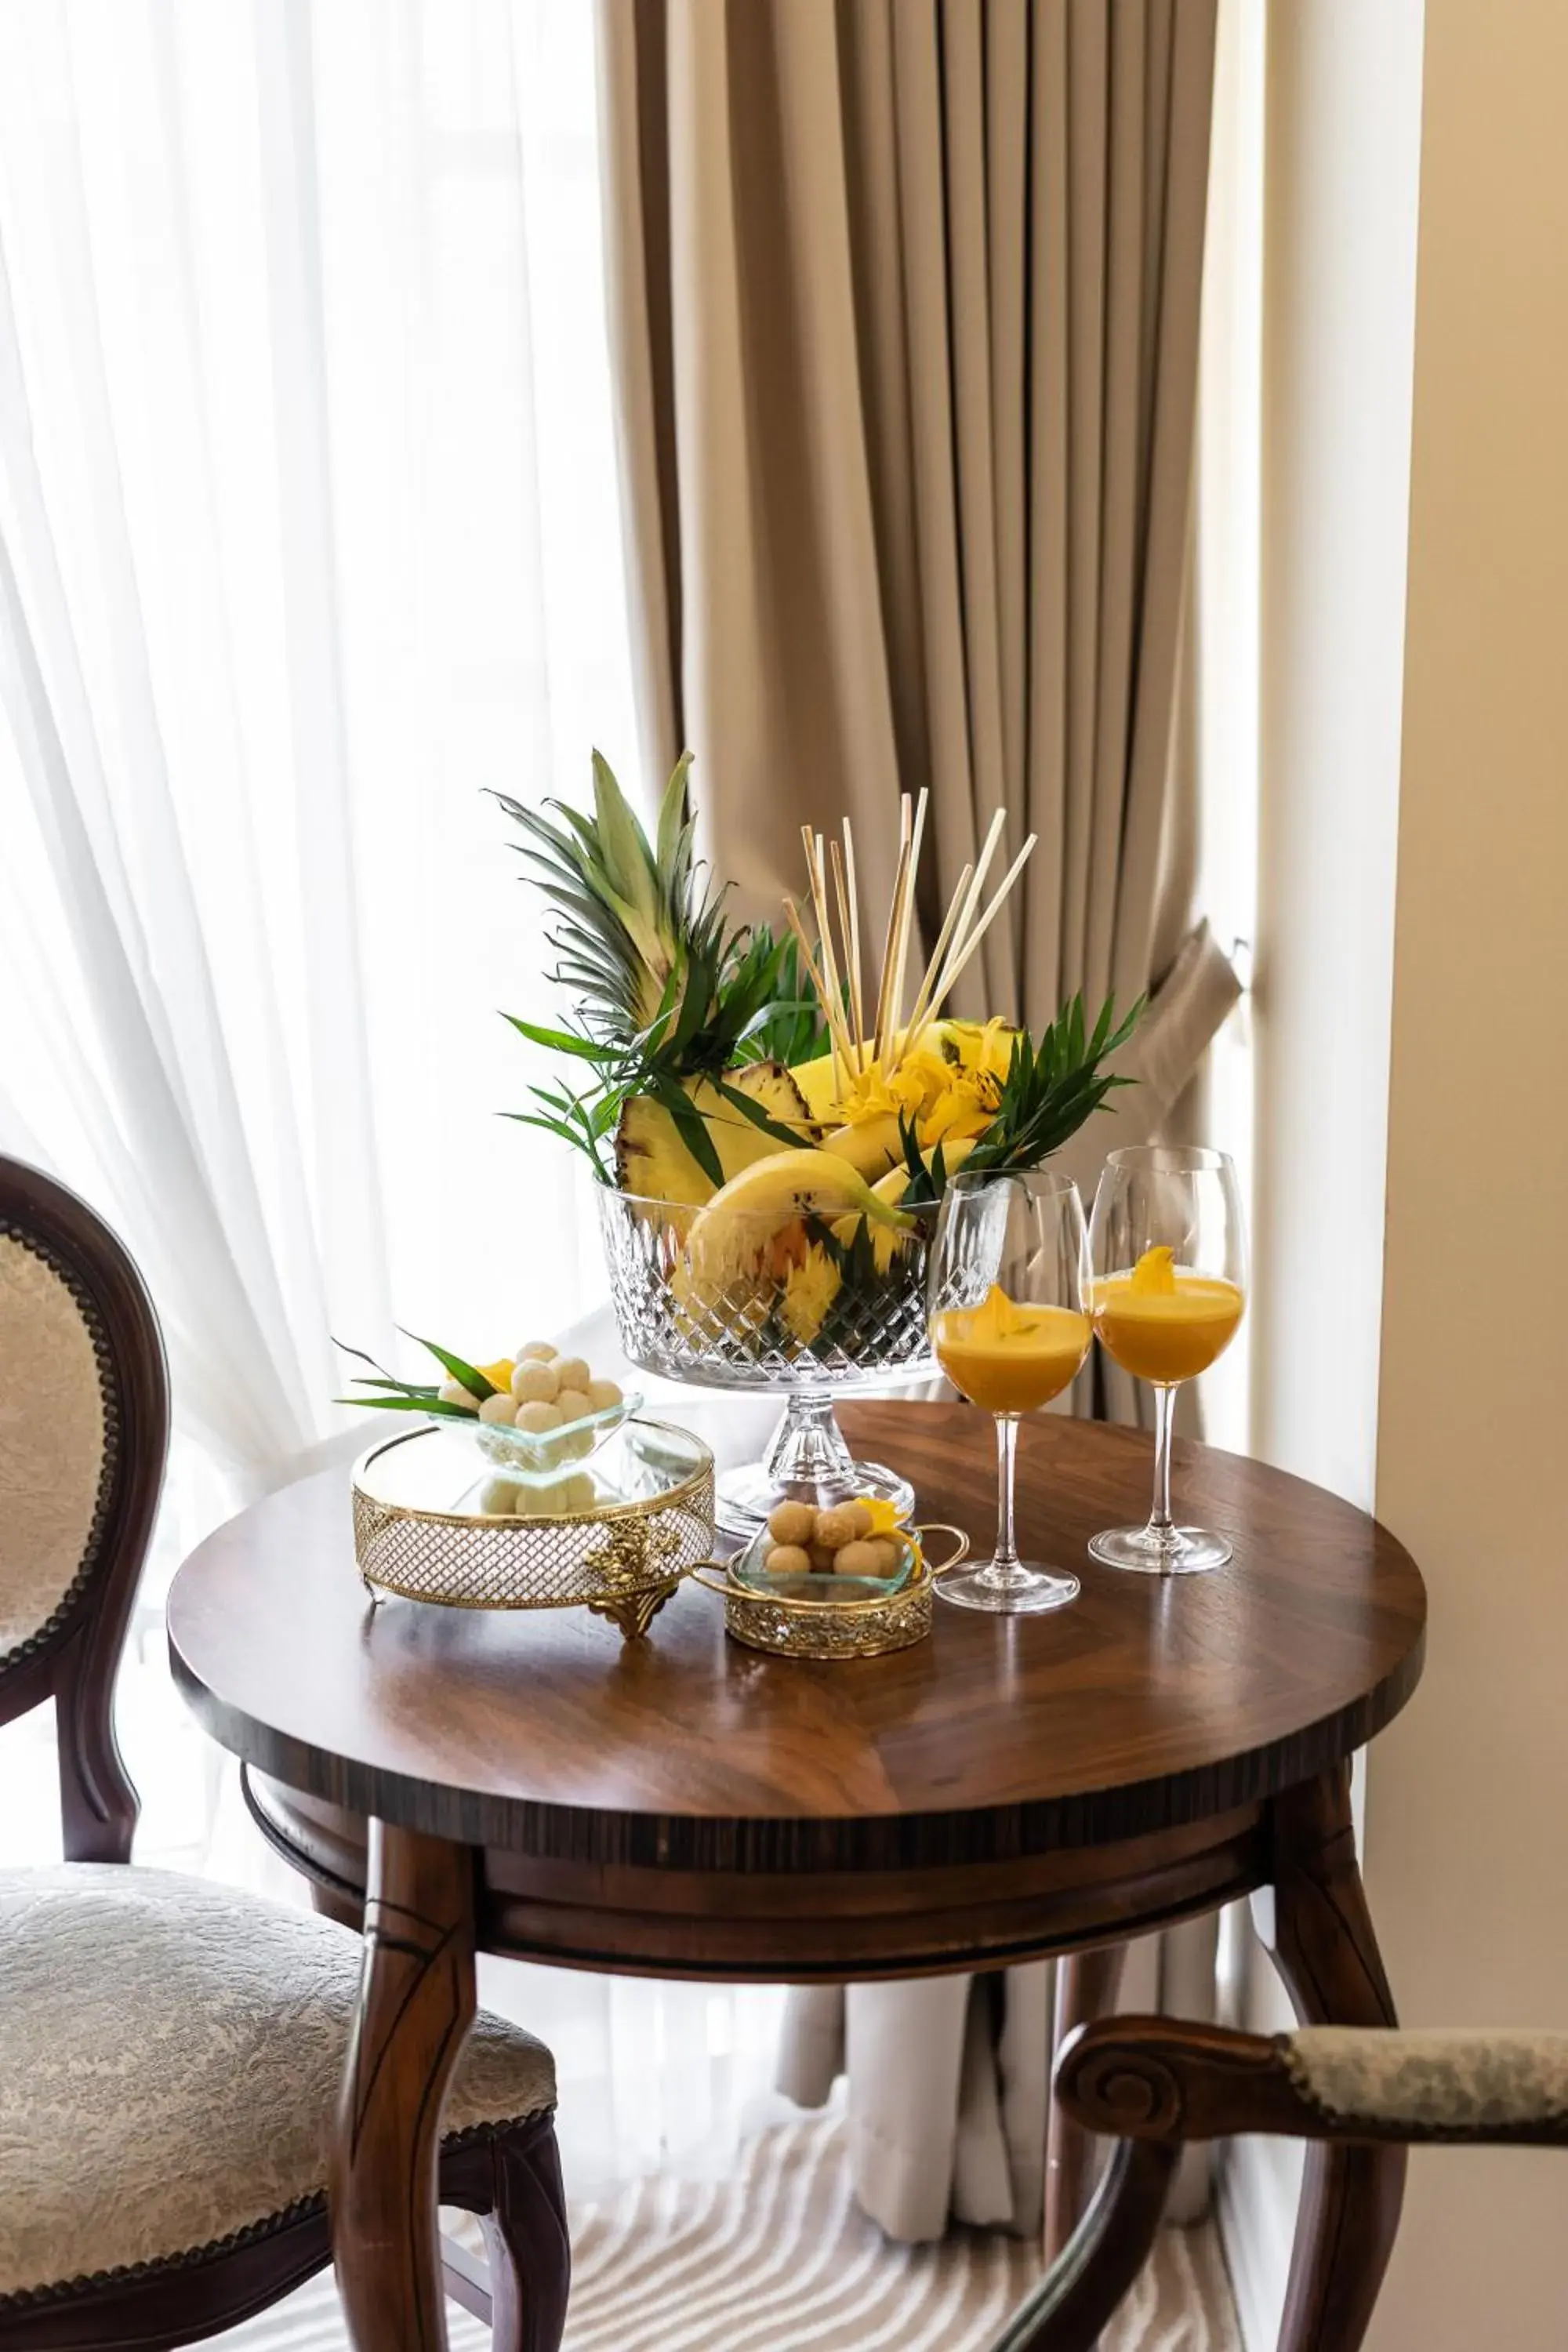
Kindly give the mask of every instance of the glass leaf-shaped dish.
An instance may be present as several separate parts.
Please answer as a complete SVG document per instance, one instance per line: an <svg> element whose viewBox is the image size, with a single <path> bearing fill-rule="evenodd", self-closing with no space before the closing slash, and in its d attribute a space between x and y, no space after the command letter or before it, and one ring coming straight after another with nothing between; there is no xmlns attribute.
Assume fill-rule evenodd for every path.
<svg viewBox="0 0 1568 2352"><path fill-rule="evenodd" d="M477 1417L443 1416L434 1424L442 1431L466 1431L488 1462L513 1481L527 1485L545 1485L560 1477L563 1472L588 1461L617 1429L640 1410L641 1394L630 1393L605 1409L544 1433L529 1433L502 1423L484 1423Z"/></svg>

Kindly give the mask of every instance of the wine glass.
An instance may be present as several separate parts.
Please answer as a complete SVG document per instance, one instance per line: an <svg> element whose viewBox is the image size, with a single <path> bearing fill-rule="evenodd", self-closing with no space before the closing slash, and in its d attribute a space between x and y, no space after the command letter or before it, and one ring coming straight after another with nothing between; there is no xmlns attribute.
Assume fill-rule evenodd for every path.
<svg viewBox="0 0 1568 2352"><path fill-rule="evenodd" d="M998 1528L994 1555L987 1564L941 1577L935 1591L953 1604L1005 1614L1041 1612L1069 1603L1080 1591L1078 1577L1019 1560L1014 1537L1014 1490L1017 1427L1022 1413L1038 1409L1068 1387L1087 1357L1092 1332L1089 1311L1089 1255L1083 1204L1072 1181L1044 1171L1017 1173L959 1172L945 1188L931 1260L928 1297L931 1344L945 1372L966 1397L995 1416L998 1456Z"/></svg>
<svg viewBox="0 0 1568 2352"><path fill-rule="evenodd" d="M1230 1542L1213 1530L1175 1525L1170 1508L1171 1444L1175 1389L1216 1361L1237 1330L1245 1309L1246 1245L1240 1196L1234 1164L1225 1153L1201 1147L1144 1145L1110 1153L1098 1186L1090 1223L1094 1276L1091 1303L1096 1334L1114 1362L1153 1386L1155 1403L1154 1504L1146 1526L1104 1531L1090 1539L1089 1553L1106 1565L1163 1575L1216 1568L1231 1559Z"/></svg>

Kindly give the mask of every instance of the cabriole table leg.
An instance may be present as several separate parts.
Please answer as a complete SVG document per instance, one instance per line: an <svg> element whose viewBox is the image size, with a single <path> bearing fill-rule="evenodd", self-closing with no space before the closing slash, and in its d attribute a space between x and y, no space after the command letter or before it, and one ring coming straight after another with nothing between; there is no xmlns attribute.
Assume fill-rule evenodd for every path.
<svg viewBox="0 0 1568 2352"><path fill-rule="evenodd" d="M475 2012L474 1860L471 1849L374 1821L371 1822L362 1985L337 2120L329 2198L337 2281L355 2352L447 2352L437 2219L437 2167L444 2093Z"/></svg>
<svg viewBox="0 0 1568 2352"><path fill-rule="evenodd" d="M1275 1801L1272 1954L1301 2023L1392 2027L1397 2021L1365 1898L1355 1851L1348 1766L1342 1766ZM1279 2341L1280 2352L1357 2352L1366 2330L1397 2230L1405 2171L1405 2148L1389 2146L1349 2147L1315 2143L1308 2147L1295 2244Z"/></svg>

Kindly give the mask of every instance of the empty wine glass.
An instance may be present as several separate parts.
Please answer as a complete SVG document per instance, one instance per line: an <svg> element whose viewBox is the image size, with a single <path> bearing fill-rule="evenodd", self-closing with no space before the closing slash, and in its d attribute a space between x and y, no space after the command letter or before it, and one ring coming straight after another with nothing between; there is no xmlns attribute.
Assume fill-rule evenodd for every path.
<svg viewBox="0 0 1568 2352"><path fill-rule="evenodd" d="M943 1370L965 1396L995 1416L998 1465L998 1531L990 1562L938 1579L936 1591L951 1603L999 1613L1034 1613L1061 1607L1079 1593L1079 1578L1019 1559L1015 1538L1014 1496L1017 1427L1022 1413L1040 1408L1068 1386L1084 1361L1092 1338L1088 1308L1089 1255L1083 1205L1072 1181L1044 1171L1011 1174L959 1172L945 1188L931 1262L928 1292L931 1343Z"/></svg>
<svg viewBox="0 0 1568 2352"><path fill-rule="evenodd" d="M1097 1191L1089 1229L1093 1265L1092 1308L1095 1332L1113 1361L1153 1387L1155 1401L1154 1504L1147 1525L1106 1531L1090 1539L1089 1553L1106 1565L1159 1574L1186 1572L1221 1566L1232 1557L1230 1542L1215 1531L1173 1523L1170 1501L1172 1428L1176 1387L1207 1369L1227 1347L1240 1324L1245 1307L1246 1249L1240 1195L1233 1163L1226 1154L1199 1147L1146 1145L1116 1150L1108 1160Z"/></svg>

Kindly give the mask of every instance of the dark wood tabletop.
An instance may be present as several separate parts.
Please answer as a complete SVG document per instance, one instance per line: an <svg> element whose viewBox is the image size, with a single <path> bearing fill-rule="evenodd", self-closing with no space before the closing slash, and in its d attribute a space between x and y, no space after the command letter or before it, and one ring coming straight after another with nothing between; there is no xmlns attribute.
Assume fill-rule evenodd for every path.
<svg viewBox="0 0 1568 2352"><path fill-rule="evenodd" d="M1011 1620L938 1608L932 1640L889 1656L839 1664L765 1657L726 1641L719 1598L688 1585L637 1644L581 1610L506 1614L392 1601L372 1609L354 1570L345 1474L333 1470L269 1497L211 1537L179 1573L168 1612L174 1669L191 1705L216 1738L287 1785L437 1834L548 1858L692 1870L815 1871L981 1861L1158 1831L1274 1793L1350 1755L1402 1706L1420 1673L1425 1603L1421 1578L1400 1544L1352 1506L1266 1466L1194 1445L1177 1449L1182 1507L1232 1538L1233 1564L1206 1575L1164 1580L1103 1569L1085 1556L1091 1533L1138 1514L1148 1479L1148 1440L1102 1425L1036 1416L1022 1431L1018 1490L1024 1553L1072 1566L1084 1580L1081 1601L1059 1614ZM988 1423L968 1407L898 1402L847 1408L852 1441L911 1474L931 1515L959 1521L983 1549L994 1524Z"/></svg>
<svg viewBox="0 0 1568 2352"><path fill-rule="evenodd" d="M1057 1953L1058 2031L1114 1999L1114 1950L1129 1937L1267 1887L1269 1948L1302 2020L1390 2023L1395 2014L1358 1874L1347 1760L1401 1708L1419 1679L1426 1622L1422 1579L1398 1541L1351 1505L1260 1464L1178 1444L1174 1481L1183 1516L1223 1529L1235 1549L1226 1568L1163 1580L1100 1567L1085 1551L1095 1531L1145 1516L1152 1460L1146 1435L1037 1415L1020 1433L1018 1532L1024 1555L1078 1572L1082 1596L1060 1612L1012 1620L937 1605L931 1639L888 1656L832 1664L764 1656L729 1642L717 1594L686 1585L638 1643L582 1610L510 1614L368 1600L354 1564L346 1471L330 1471L261 1501L210 1538L178 1571L168 1605L174 1673L199 1719L246 1762L251 1810L273 1844L311 1879L321 1906L364 1928L369 1952L333 2160L334 2247L355 2343L402 2351L442 2341L433 2138L444 2085L472 2010L476 1947L591 1968L689 1977L851 1979L994 1966ZM1337 2148L1310 2154L1281 2345L1321 2352L1349 2296L1364 2299L1399 2205L1401 2151ZM850 1444L914 1479L918 1517L960 1524L984 1557L995 1526L990 1423L969 1407L898 1401L844 1409ZM1058 2247L1083 2204L1088 2144L1056 2110L1047 2164L1047 2243ZM754 1414L696 1402L681 1412L731 1457L756 1451ZM1068 2322L1052 2287L1028 2352L1090 2342L1100 2321ZM1122 2226L1119 2209L1098 2232L1108 2248Z"/></svg>

